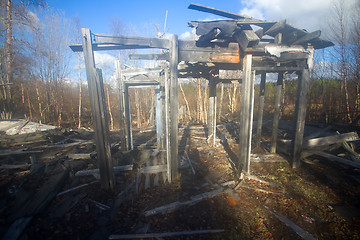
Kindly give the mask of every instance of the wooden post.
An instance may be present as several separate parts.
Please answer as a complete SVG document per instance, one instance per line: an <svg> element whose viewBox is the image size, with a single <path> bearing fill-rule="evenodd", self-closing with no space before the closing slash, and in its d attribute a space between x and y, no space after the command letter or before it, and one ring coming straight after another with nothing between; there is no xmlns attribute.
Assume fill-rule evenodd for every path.
<svg viewBox="0 0 360 240"><path fill-rule="evenodd" d="M310 79L309 69L303 69L302 73L298 73L298 82L297 97L295 113L295 119L296 123L295 130L295 137L293 143L291 167L295 168L300 166L300 157L302 149L303 141L303 137L305 124L306 110L307 95Z"/></svg>
<svg viewBox="0 0 360 240"><path fill-rule="evenodd" d="M128 150L127 149L126 131L125 126L125 119L124 100L124 87L122 79L121 65L120 61L116 61L115 64L116 71L116 75L118 87L118 94L119 114L119 127L120 131L121 149L124 151Z"/></svg>
<svg viewBox="0 0 360 240"><path fill-rule="evenodd" d="M208 116L208 142L211 146L215 146L216 132L216 81L211 77L209 80L209 97Z"/></svg>
<svg viewBox="0 0 360 240"><path fill-rule="evenodd" d="M257 121L257 132L256 137L257 135L256 142L256 147L260 147L262 130L263 115L264 101L265 95L266 77L266 72L262 72L261 74L260 91L258 112Z"/></svg>
<svg viewBox="0 0 360 240"><path fill-rule="evenodd" d="M160 150L164 150L165 148L164 134L165 130L165 119L164 112L165 114L164 101L165 95L164 88L164 73L160 73L159 76L159 83L160 83L155 90L157 102L156 103L156 121L157 141L157 149Z"/></svg>
<svg viewBox="0 0 360 240"><path fill-rule="evenodd" d="M249 134L251 131L251 115L250 117L251 109L251 96L252 88L251 90L252 80L252 73L251 69L252 65L252 54L246 54L243 59L242 96L240 116L239 147L239 164L245 172L250 173L250 161L249 148L250 144L249 142L250 138Z"/></svg>
<svg viewBox="0 0 360 240"><path fill-rule="evenodd" d="M167 117L167 140L167 155L168 173L168 177L169 183L177 179L179 175L178 172L179 163L178 158L178 56L178 40L176 35L170 35L169 38L170 44L169 49L170 53L169 70L169 78L165 80L168 82L166 85L168 87L166 101L169 105L166 107Z"/></svg>
<svg viewBox="0 0 360 240"><path fill-rule="evenodd" d="M129 96L129 87L125 84L123 82L123 86L124 94L123 92L124 100L124 108L125 122L124 120L125 126L126 144L126 150L130 150L133 149L132 130L132 124L130 107Z"/></svg>
<svg viewBox="0 0 360 240"><path fill-rule="evenodd" d="M284 74L283 72L279 72L278 75L277 85L275 99L273 121L272 133L271 144L271 148L270 152L272 153L276 153L277 140L278 128L280 115L280 111L281 93L283 85L283 78Z"/></svg>
<svg viewBox="0 0 360 240"><path fill-rule="evenodd" d="M90 100L94 124L95 140L96 144L97 156L100 174L100 179L102 186L106 189L114 190L115 181L114 180L113 167L110 149L109 130L108 125L104 91L101 70L95 68L95 63L92 45L91 33L89 29L81 28L82 38L82 45L84 54L86 69Z"/></svg>

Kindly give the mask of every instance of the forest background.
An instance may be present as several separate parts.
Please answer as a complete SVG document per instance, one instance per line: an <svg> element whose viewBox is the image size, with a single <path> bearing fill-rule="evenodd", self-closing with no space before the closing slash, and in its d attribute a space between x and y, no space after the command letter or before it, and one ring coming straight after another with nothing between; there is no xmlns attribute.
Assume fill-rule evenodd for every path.
<svg viewBox="0 0 360 240"><path fill-rule="evenodd" d="M42 0L25 2L12 0L0 0L0 119L24 119L69 128L92 128L90 103L82 53L72 53L68 45L81 42L80 32L81 18L67 19L61 10L51 8ZM360 0L350 10L343 0L333 1L329 14L325 36L336 46L315 52L315 62L308 96L306 121L331 124L336 123L360 125L360 14ZM207 123L208 93L207 79L179 79L179 122ZM119 129L119 110L114 66L106 61L102 61L104 57L120 60L122 64L131 67L144 67L144 62L130 61L127 56L134 50L122 50L107 53L103 55L95 55L98 66L103 70L104 84L110 130ZM133 125L139 128L154 125L156 99L154 88L131 88L130 93L130 100ZM219 122L225 119L235 120L239 118L241 93L240 83L217 84L217 110ZM287 74L283 85L281 111L281 119L292 120L294 116L297 82L296 75ZM277 79L276 75L268 74L265 95L264 118L271 119L274 108L276 82L270 79ZM110 35L138 35L133 26L123 23L121 19L113 18L109 22ZM151 23L148 28L153 37L166 35L166 26L161 33L161 24ZM259 81L257 78L255 88L255 113L258 106L257 102L259 94Z"/></svg>

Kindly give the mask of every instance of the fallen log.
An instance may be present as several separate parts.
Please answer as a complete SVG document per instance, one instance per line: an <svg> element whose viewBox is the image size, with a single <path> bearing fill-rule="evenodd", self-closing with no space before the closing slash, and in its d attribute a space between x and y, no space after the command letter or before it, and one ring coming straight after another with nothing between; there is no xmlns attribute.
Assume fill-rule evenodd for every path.
<svg viewBox="0 0 360 240"><path fill-rule="evenodd" d="M195 204L205 199L213 197L223 192L224 190L223 188L219 188L210 192L199 194L192 197L191 196L191 200L185 201L180 202L180 201L175 202L155 208L151 210L146 211L144 214L146 217L158 214L163 214L175 211L181 207L186 206L190 206Z"/></svg>
<svg viewBox="0 0 360 240"><path fill-rule="evenodd" d="M175 232L155 233L134 234L116 235L111 235L110 234L109 239L113 240L114 239L125 239L150 238L156 238L171 237L182 236L191 235L202 234L217 233L226 231L223 229L209 229L207 230L201 230L189 231Z"/></svg>

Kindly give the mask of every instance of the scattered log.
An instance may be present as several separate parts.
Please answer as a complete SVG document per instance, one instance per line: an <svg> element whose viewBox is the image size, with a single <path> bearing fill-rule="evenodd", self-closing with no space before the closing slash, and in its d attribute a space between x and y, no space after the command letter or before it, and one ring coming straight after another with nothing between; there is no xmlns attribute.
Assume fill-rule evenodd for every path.
<svg viewBox="0 0 360 240"><path fill-rule="evenodd" d="M346 150L350 153L350 157L354 160L356 161L360 161L360 154L359 154L356 152L355 151L353 145L348 143L349 142L343 142L343 148Z"/></svg>
<svg viewBox="0 0 360 240"><path fill-rule="evenodd" d="M88 170L82 170L75 173L75 176L86 176L95 174L99 174L99 169L92 169ZM130 171L133 170L133 164L129 164L131 165L117 166L113 167L114 174L115 173L126 171Z"/></svg>
<svg viewBox="0 0 360 240"><path fill-rule="evenodd" d="M96 180L95 181L88 183L87 183L71 188L57 194L56 197L58 197L67 193L72 192L76 190L80 189L93 184L98 182L100 181Z"/></svg>
<svg viewBox="0 0 360 240"><path fill-rule="evenodd" d="M315 238L310 234L301 228L293 222L292 221L288 219L284 216L278 213L274 210L272 210L267 207L266 207L270 213L271 213L282 222L287 226L294 230L299 236L306 240L315 240Z"/></svg>
<svg viewBox="0 0 360 240"><path fill-rule="evenodd" d="M309 149L319 147L326 145L329 145L337 143L341 143L345 141L351 141L359 139L359 137L357 133L355 132L351 132L347 133L335 135L324 137L316 138L305 140L303 145L303 149Z"/></svg>
<svg viewBox="0 0 360 240"><path fill-rule="evenodd" d="M154 238L173 237L190 235L202 234L217 233L226 231L223 229L209 229L207 230L201 230L189 231L175 232L155 233L134 234L116 235L111 235L110 234L109 239L126 239L149 238Z"/></svg>
<svg viewBox="0 0 360 240"><path fill-rule="evenodd" d="M191 200L185 201L180 202L180 201L175 202L155 208L151 210L146 211L144 214L146 217L158 214L163 214L175 211L181 207L186 206L190 206L195 204L205 199L213 197L223 192L224 190L223 188L219 188L210 192L199 194L192 197L191 196Z"/></svg>
<svg viewBox="0 0 360 240"><path fill-rule="evenodd" d="M71 153L73 154L68 154L68 158L72 159L83 160L91 159L91 155L94 153Z"/></svg>

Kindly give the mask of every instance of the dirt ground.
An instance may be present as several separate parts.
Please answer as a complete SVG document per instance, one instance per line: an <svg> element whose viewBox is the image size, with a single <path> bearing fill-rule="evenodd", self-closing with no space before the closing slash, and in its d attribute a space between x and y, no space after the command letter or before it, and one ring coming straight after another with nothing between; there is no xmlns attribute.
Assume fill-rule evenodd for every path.
<svg viewBox="0 0 360 240"><path fill-rule="evenodd" d="M171 237L155 237L149 239L303 239L300 235L304 233L316 239L360 239L360 204L359 200L360 186L359 170L318 158L308 158L300 168L292 169L284 156L274 154L270 154L262 149L255 149L251 157L250 175L243 175L242 181L235 177L232 164L237 151L236 141L231 141L225 145L219 141L213 148L207 145L205 135L201 130L186 133L180 132L180 158L185 159L185 151L191 160L195 175L188 165L180 170L180 179L169 184L160 177L158 185L145 189L146 178L155 179L155 173L148 176L140 175L138 194L133 186L124 195L119 196L128 186L132 186L137 177L137 169L145 165L139 161L140 150L125 154L118 152L118 145L114 145L112 149L113 156L121 164L133 161L135 170L116 174L116 192L108 192L103 189L93 176L75 177L75 173L80 170L94 168L96 164L96 157L80 161L71 166L66 164L68 153L73 152L81 153L94 151L93 145L71 147L46 153L57 157L47 166L47 173L27 175L27 171L1 170L1 213L7 213L4 207L9 207L16 197L11 188L39 189L40 182L46 180L47 176L65 168L69 170L69 176L65 180L58 192L83 184L92 183L85 187L53 198L51 202L33 217L20 239L108 239L115 235L175 232L220 229L219 233L208 233ZM204 199L192 205L187 205L162 213L146 216L146 211L175 202L185 202L193 199L196 195L210 192L221 188L221 193ZM149 143L148 139L153 139L154 132L135 132L134 137L136 143ZM91 139L93 135L69 131L63 134L69 139L80 138L84 140ZM9 226L8 214L2 214L1 221L3 226L0 232L2 236ZM296 224L302 232L296 233L289 225ZM118 139L118 132L112 132L112 143ZM45 157L43 162L50 162ZM63 138L58 136L57 142Z"/></svg>

